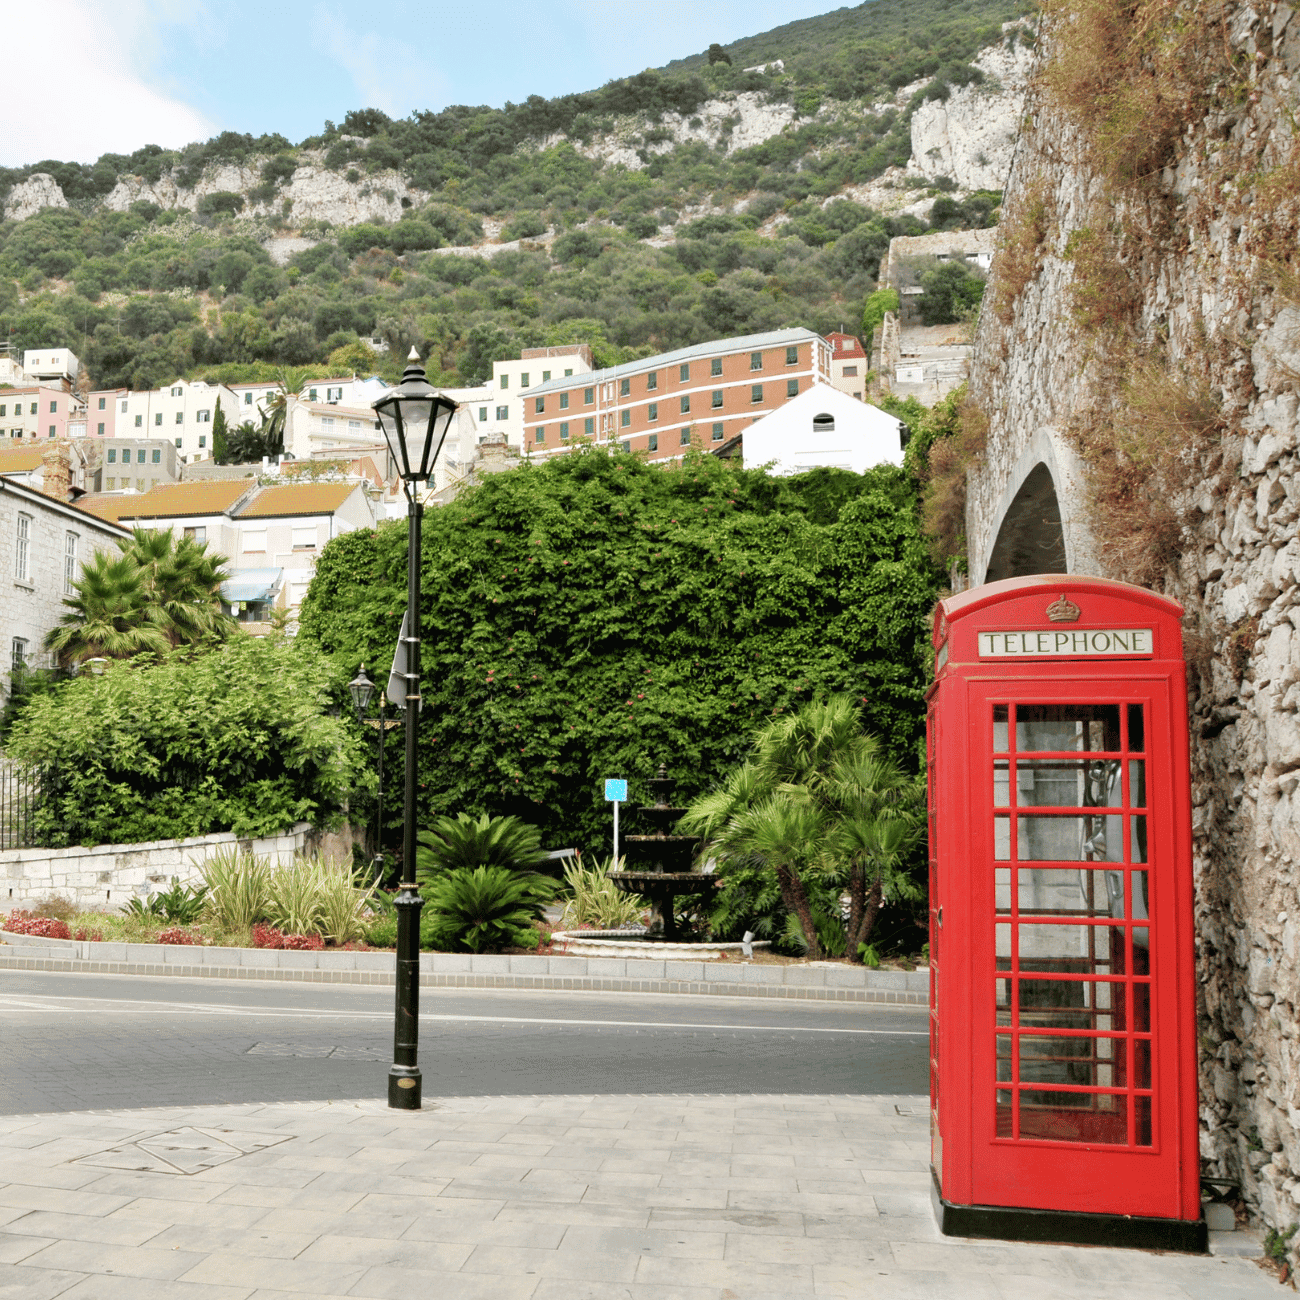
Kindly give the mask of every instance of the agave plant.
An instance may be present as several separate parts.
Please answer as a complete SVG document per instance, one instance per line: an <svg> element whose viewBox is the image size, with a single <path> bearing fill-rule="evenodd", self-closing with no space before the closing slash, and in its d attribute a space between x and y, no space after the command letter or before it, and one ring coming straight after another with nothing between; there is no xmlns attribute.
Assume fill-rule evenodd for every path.
<svg viewBox="0 0 1300 1300"><path fill-rule="evenodd" d="M461 868L452 870L439 878L430 891L428 904L433 917L425 932L438 948L478 953L500 949L516 943L519 932L531 929L546 903L553 897L555 887L551 881L534 875L523 876L499 865L470 869Z"/></svg>
<svg viewBox="0 0 1300 1300"><path fill-rule="evenodd" d="M512 816L474 818L463 812L454 817L442 816L437 818L430 829L420 835L420 847L417 851L417 877L422 888L431 888L446 872L483 867L500 867L513 871L533 872L547 861L547 853L541 848L540 835L537 829Z"/></svg>
<svg viewBox="0 0 1300 1300"><path fill-rule="evenodd" d="M586 868L579 855L564 871L564 883L570 895L563 912L562 922L563 926L588 926L603 929L618 929L637 925L648 904L639 896L623 892L608 878L614 864L610 858Z"/></svg>

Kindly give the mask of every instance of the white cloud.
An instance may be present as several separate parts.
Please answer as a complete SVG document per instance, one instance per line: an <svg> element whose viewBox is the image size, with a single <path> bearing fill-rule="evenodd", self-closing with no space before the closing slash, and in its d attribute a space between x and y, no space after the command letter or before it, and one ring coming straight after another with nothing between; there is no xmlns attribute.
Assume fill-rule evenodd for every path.
<svg viewBox="0 0 1300 1300"><path fill-rule="evenodd" d="M171 148L212 135L218 129L204 114L153 84L144 70L146 53L156 49L156 22L175 13L173 4L154 5L145 0L109 5L92 0L46 0L45 4L8 6L5 19L5 49L29 53L10 60L5 73L7 94L4 127L0 134L0 165L19 166L45 159L90 162L105 152L128 153L150 142ZM50 33L60 33L61 46L50 44Z"/></svg>
<svg viewBox="0 0 1300 1300"><path fill-rule="evenodd" d="M349 28L338 11L318 8L312 18L312 47L339 65L351 78L358 96L355 106L378 108L392 117L401 117L412 111L442 100L447 90L447 79L421 57L422 38L416 37L406 43L393 30L355 32Z"/></svg>

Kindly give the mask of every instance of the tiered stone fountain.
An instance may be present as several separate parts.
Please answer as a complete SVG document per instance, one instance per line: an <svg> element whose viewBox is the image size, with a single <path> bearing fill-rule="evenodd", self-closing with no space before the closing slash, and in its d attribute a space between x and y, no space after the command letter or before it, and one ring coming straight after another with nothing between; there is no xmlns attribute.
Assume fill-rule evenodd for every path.
<svg viewBox="0 0 1300 1300"><path fill-rule="evenodd" d="M579 931L555 934L554 939L573 955L707 960L769 946L765 940L751 944L683 941L673 905L677 898L711 895L721 882L710 873L690 870L701 837L669 833L687 809L669 803L677 781L667 775L666 766L660 765L657 776L647 781L655 796L655 804L641 807L638 812L655 830L650 834L624 836L622 858L636 869L610 873L610 879L623 891L645 898L650 905L649 923L644 930L612 931Z"/></svg>

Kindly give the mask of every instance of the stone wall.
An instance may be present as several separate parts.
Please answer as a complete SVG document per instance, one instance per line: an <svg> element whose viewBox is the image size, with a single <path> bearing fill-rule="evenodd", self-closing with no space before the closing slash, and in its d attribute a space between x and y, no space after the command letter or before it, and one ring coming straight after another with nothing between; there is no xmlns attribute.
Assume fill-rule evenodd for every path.
<svg viewBox="0 0 1300 1300"><path fill-rule="evenodd" d="M1255 256L1274 236L1279 215L1246 190L1251 178L1295 169L1291 126L1300 56L1300 25L1285 4L1232 2L1226 31L1243 83L1241 96L1204 120L1188 122L1173 164L1138 199L1116 200L1091 166L1079 128L1034 89L1014 160L1003 221L1009 240L1029 207L1048 214L1030 277L999 315L996 292L1009 260L999 258L977 332L971 396L990 420L987 449L968 477L967 526L971 577L981 581L1001 525L1027 476L1041 463L1054 477L1070 571L1105 573L1105 546L1090 514L1094 474L1070 428L1117 374L1113 347L1155 350L1169 371L1206 385L1221 410L1221 430L1206 447L1183 451L1167 493L1153 481L1147 497L1168 496L1181 526L1174 557L1153 583L1185 605L1190 679L1202 1150L1208 1174L1240 1183L1249 1208L1264 1224L1284 1230L1300 1218L1300 898L1300 539L1300 455L1297 450L1300 313L1287 277L1267 273ZM1070 292L1081 271L1067 255L1071 233L1100 223L1137 230L1119 280L1135 292L1135 331L1127 341L1086 332ZM1248 161L1225 185L1223 150Z"/></svg>
<svg viewBox="0 0 1300 1300"><path fill-rule="evenodd" d="M189 838L136 844L86 847L12 849L0 851L0 888L4 888L4 909L26 909L54 896L67 899L83 909L122 910L131 898L167 889L173 877L186 884L199 880L203 865L214 855L240 847L257 855L269 857L275 866L289 865L295 854L317 852L351 863L353 835L348 827L339 832L320 832L307 823L298 823L291 831L265 838L241 840L229 832Z"/></svg>

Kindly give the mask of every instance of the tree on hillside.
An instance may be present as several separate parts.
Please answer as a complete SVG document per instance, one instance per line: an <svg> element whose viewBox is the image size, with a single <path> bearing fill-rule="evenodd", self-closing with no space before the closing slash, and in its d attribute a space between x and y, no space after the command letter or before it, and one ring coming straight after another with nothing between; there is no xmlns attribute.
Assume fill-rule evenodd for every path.
<svg viewBox="0 0 1300 1300"><path fill-rule="evenodd" d="M922 294L919 300L919 308L923 324L930 325L954 323L971 318L978 309L985 287L985 277L961 261L947 261L921 275Z"/></svg>
<svg viewBox="0 0 1300 1300"><path fill-rule="evenodd" d="M707 51L708 63L712 65L720 63L724 63L729 66L733 64L730 56L720 44L715 42L710 44Z"/></svg>
<svg viewBox="0 0 1300 1300"><path fill-rule="evenodd" d="M228 429L226 417L221 404L219 395L216 400L216 404L213 422L213 456L218 464L227 463Z"/></svg>

